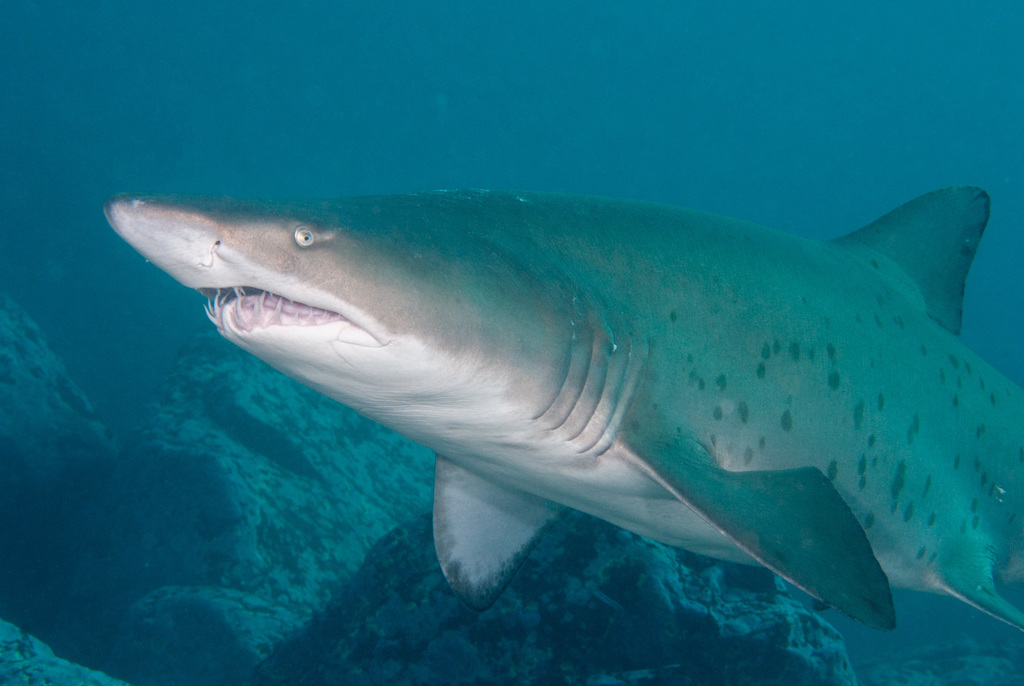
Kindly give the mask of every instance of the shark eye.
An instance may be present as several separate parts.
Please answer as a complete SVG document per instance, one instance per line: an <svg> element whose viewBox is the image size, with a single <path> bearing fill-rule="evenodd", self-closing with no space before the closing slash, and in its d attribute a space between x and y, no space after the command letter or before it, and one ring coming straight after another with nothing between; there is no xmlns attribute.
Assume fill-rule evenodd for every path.
<svg viewBox="0 0 1024 686"><path fill-rule="evenodd" d="M294 235L296 243L301 247L307 247L313 244L314 240L314 236L311 230L304 226L300 226L296 228Z"/></svg>

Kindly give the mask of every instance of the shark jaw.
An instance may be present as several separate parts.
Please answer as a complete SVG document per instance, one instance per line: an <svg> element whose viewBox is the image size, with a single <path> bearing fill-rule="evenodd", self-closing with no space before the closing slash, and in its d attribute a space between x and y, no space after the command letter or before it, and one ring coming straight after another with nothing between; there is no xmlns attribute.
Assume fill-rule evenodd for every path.
<svg viewBox="0 0 1024 686"><path fill-rule="evenodd" d="M265 330L274 327L324 327L321 331L336 333L333 339L339 342L363 347L382 347L381 343L366 331L340 313L308 305L262 289L247 286L227 288L198 288L200 292L209 299L204 311L224 337L237 341L257 330Z"/></svg>

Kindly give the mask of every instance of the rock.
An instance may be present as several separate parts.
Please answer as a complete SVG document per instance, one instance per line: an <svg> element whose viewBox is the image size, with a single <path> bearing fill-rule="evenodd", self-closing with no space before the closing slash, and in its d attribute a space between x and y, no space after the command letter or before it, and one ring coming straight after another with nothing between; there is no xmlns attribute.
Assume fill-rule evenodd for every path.
<svg viewBox="0 0 1024 686"><path fill-rule="evenodd" d="M50 631L75 561L75 550L83 508L114 467L116 452L114 442L80 389L69 379L63 364L48 346L38 326L9 298L0 294L0 558L4 567L0 579L0 615L40 636Z"/></svg>
<svg viewBox="0 0 1024 686"><path fill-rule="evenodd" d="M24 686L50 686L56 684L82 686L128 686L123 682L112 678L102 673L90 670L56 657L47 645L9 623L0 621L0 684L20 684Z"/></svg>
<svg viewBox="0 0 1024 686"><path fill-rule="evenodd" d="M61 654L117 675L142 673L138 655L130 656L130 666L117 662L129 655L121 647L138 625L130 616L148 616L148 631L166 630L165 645L177 645L180 614L157 620L159 611L182 612L179 604L136 603L165 587L210 587L235 591L248 602L261 602L283 614L260 615L270 623L261 630L226 622L222 637L224 650L263 657L270 647L255 636L282 631L281 616L306 621L357 568L371 544L399 522L430 509L434 458L429 452L286 377L211 333L195 338L181 354L138 433L133 436L88 517L81 558L61 626ZM194 684L215 683L201 678L206 668L196 656ZM152 654L155 671L167 657Z"/></svg>
<svg viewBox="0 0 1024 686"><path fill-rule="evenodd" d="M429 517L421 517L391 532L370 551L362 568L327 609L258 668L252 682L256 686L338 684L511 684L534 683L626 684L856 684L840 635L787 594L782 583L767 570L713 561L685 551L655 543L577 512L544 539L493 609L477 615L462 607L448 588L434 556Z"/></svg>
<svg viewBox="0 0 1024 686"><path fill-rule="evenodd" d="M933 646L861 665L858 670L861 686L889 686L896 684L903 686L1020 686L1024 672L1024 649L1019 642L985 644L966 641L961 641L952 644Z"/></svg>
<svg viewBox="0 0 1024 686"><path fill-rule="evenodd" d="M229 589L213 587L163 587L136 602L128 613L108 660L117 667L119 675L134 683L158 686L176 686L182 684L236 684L247 675L300 621L296 616L257 597Z"/></svg>

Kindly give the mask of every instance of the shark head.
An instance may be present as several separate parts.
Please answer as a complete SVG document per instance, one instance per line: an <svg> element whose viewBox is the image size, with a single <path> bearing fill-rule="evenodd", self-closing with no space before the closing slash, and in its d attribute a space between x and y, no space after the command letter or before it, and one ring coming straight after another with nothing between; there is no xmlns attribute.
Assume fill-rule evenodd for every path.
<svg viewBox="0 0 1024 686"><path fill-rule="evenodd" d="M557 393L565 375L574 317L572 294L555 281L530 278L539 271L510 257L501 232L482 231L477 218L449 207L442 194L430 194L428 203L410 195L404 204L381 204L373 198L273 203L222 198L118 195L108 201L104 210L113 229L151 262L208 298L207 313L223 336L287 374L344 403L427 443L440 425L458 423L467 411L492 411L537 416Z"/></svg>

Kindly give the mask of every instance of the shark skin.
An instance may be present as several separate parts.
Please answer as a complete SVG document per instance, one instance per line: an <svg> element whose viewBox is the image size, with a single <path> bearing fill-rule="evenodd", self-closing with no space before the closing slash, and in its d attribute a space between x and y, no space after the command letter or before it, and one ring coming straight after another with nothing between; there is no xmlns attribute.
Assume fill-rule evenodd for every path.
<svg viewBox="0 0 1024 686"><path fill-rule="evenodd" d="M456 595L473 610L493 604L548 526L573 507L650 538L723 559L765 565L828 605L879 629L896 625L889 585L952 595L1021 629L1024 615L1000 596L995 585L1024 585L1024 427L1024 393L958 340L964 281L988 218L989 198L980 188L955 187L923 195L855 233L832 241L813 241L733 219L657 204L559 194L459 191L330 200L268 201L166 195L114 196L105 207L111 226L150 261L209 298L208 314L225 337L311 387L436 451L434 530L439 561Z"/></svg>

